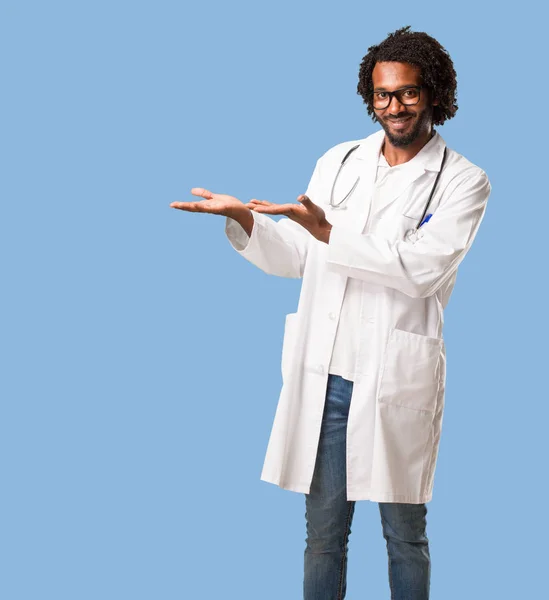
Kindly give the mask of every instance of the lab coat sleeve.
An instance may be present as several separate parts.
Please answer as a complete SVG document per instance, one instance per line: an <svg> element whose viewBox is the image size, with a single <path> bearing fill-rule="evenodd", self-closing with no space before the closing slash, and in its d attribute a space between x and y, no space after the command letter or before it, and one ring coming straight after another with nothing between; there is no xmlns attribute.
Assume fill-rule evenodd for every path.
<svg viewBox="0 0 549 600"><path fill-rule="evenodd" d="M226 218L225 232L232 247L242 256L266 273L282 277L299 278L303 276L309 245L314 238L306 229L291 219L284 217L276 221L266 214L252 211L254 223L250 237L237 221L229 217ZM318 184L318 161L306 191L309 197L313 198Z"/></svg>
<svg viewBox="0 0 549 600"><path fill-rule="evenodd" d="M433 295L453 274L471 246L484 215L491 187L485 172L476 167L464 172L453 186L450 182L449 194L444 198L430 220L419 229L412 240L390 241L377 234L361 234L336 225L332 227L329 240L327 258L330 267L344 275L357 278L370 283L393 288L411 297L421 298Z"/></svg>

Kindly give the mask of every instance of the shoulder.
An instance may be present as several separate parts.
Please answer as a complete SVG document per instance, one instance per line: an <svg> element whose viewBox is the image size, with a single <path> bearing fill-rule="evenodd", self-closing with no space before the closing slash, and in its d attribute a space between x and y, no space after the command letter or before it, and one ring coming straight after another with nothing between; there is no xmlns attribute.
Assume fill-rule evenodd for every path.
<svg viewBox="0 0 549 600"><path fill-rule="evenodd" d="M491 192L491 184L485 171L461 154L447 146L446 162L440 175L440 180L439 184L442 195L441 202L449 207L469 209L471 205L477 207L487 202Z"/></svg>
<svg viewBox="0 0 549 600"><path fill-rule="evenodd" d="M452 183L456 186L466 184L482 184L490 189L491 187L487 173L482 168L471 161L461 154L447 146L447 155L446 164L444 168L447 172L446 180L448 184Z"/></svg>

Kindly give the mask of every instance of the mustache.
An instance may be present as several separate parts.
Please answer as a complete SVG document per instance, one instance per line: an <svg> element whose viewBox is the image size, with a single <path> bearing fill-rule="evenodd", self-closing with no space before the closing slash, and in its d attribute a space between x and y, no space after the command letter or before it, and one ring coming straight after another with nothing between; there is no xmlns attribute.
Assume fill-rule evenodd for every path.
<svg viewBox="0 0 549 600"><path fill-rule="evenodd" d="M402 113L398 115L391 117L386 117L386 120L389 121L394 121L413 116L413 114L411 113Z"/></svg>

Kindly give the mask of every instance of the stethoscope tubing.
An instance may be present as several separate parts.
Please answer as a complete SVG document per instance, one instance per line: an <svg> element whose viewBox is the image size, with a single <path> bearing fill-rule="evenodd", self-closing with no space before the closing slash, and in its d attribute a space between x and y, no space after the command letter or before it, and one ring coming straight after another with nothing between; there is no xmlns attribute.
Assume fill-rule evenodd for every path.
<svg viewBox="0 0 549 600"><path fill-rule="evenodd" d="M334 179L330 195L330 205L335 209L339 208L352 193L356 187L360 179L360 175L356 180L351 189L338 204L333 204L333 194L338 177L349 155L361 145L357 144L348 151L343 158ZM426 215L430 205L438 182L444 166L447 156L447 147L445 146L440 168L438 172L429 197L422 214L417 224L416 229L420 227Z"/></svg>
<svg viewBox="0 0 549 600"><path fill-rule="evenodd" d="M447 157L447 147L445 146L440 168L438 172L428 200L422 215L417 224L416 229L420 227L427 213L429 207L431 203L434 193L444 165Z"/></svg>
<svg viewBox="0 0 549 600"><path fill-rule="evenodd" d="M335 177L333 183L331 190L330 197L330 206L337 209L341 206L352 193L356 187L360 179L360 175L354 183L351 189L339 203L335 204L333 202L333 194L337 180L345 162L350 154L360 146L360 144L357 144L350 149L345 155L342 160Z"/></svg>

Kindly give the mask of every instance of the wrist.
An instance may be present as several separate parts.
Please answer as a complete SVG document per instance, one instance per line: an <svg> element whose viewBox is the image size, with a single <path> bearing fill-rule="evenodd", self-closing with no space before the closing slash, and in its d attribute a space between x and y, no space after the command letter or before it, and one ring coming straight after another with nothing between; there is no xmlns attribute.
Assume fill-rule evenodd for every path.
<svg viewBox="0 0 549 600"><path fill-rule="evenodd" d="M243 206L242 208L238 208L227 212L226 216L231 218L238 222L243 229L250 238L254 225L254 218L251 210L247 207Z"/></svg>
<svg viewBox="0 0 549 600"><path fill-rule="evenodd" d="M246 219L251 212L249 208L243 204L242 206L229 208L225 213L225 216L233 219L237 221L241 219Z"/></svg>
<svg viewBox="0 0 549 600"><path fill-rule="evenodd" d="M325 242L323 243L329 244L330 236L332 228L331 224L327 222L323 227L321 232L320 241Z"/></svg>

